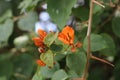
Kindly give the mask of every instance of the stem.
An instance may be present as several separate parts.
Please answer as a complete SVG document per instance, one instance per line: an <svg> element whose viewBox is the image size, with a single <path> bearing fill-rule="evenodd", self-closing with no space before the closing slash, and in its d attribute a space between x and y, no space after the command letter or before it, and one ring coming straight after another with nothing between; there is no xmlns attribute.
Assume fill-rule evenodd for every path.
<svg viewBox="0 0 120 80"><path fill-rule="evenodd" d="M115 66L109 62L105 60L92 55L91 54L91 59L97 60L101 62L105 63L113 67Z"/></svg>
<svg viewBox="0 0 120 80"><path fill-rule="evenodd" d="M84 74L83 76L84 80L88 79L87 78L88 71L90 62L91 51L90 42L90 36L91 32L92 20L93 7L94 3L93 4L94 0L91 0L90 5L90 11L89 16L88 25L87 36L86 34L87 38L87 44L88 42L87 52L87 60Z"/></svg>

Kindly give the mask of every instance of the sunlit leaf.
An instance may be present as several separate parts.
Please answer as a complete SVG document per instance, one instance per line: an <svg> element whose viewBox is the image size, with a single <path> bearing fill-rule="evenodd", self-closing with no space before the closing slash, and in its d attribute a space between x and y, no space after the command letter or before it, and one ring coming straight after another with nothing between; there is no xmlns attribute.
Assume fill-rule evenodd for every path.
<svg viewBox="0 0 120 80"><path fill-rule="evenodd" d="M44 40L44 43L49 46L54 42L58 35L58 32L55 33L51 32L48 34L47 35Z"/></svg>
<svg viewBox="0 0 120 80"><path fill-rule="evenodd" d="M49 50L45 53L41 54L40 59L44 62L45 62L47 66L52 67L53 67L53 55L52 51Z"/></svg>
<svg viewBox="0 0 120 80"><path fill-rule="evenodd" d="M60 70L56 71L52 77L52 80L66 80L68 77L67 73L63 70Z"/></svg>
<svg viewBox="0 0 120 80"><path fill-rule="evenodd" d="M41 75L45 78L51 78L56 71L59 70L60 67L58 63L55 63L54 67L52 68L47 67L49 66L41 67L40 73L41 71Z"/></svg>

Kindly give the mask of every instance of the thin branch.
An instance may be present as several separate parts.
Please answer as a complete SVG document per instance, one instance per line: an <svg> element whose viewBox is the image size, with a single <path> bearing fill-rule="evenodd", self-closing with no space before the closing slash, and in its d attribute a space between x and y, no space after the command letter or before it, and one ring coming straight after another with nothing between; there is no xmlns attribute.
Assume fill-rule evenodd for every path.
<svg viewBox="0 0 120 80"><path fill-rule="evenodd" d="M97 60L101 62L105 63L113 67L115 66L111 63L105 60L92 55L91 54L91 59Z"/></svg>
<svg viewBox="0 0 120 80"><path fill-rule="evenodd" d="M98 2L99 1L94 0L94 3L104 8L105 8L105 6Z"/></svg>
<svg viewBox="0 0 120 80"><path fill-rule="evenodd" d="M90 44L90 38L91 30L92 22L92 18L93 14L92 16L93 12L93 10L94 2L93 4L94 0L91 0L90 5L90 11L89 16L88 25L87 36L86 34L87 38L87 44L88 42L87 52L87 60L84 74L83 76L84 80L88 79L87 78L88 71L90 62L91 49Z"/></svg>

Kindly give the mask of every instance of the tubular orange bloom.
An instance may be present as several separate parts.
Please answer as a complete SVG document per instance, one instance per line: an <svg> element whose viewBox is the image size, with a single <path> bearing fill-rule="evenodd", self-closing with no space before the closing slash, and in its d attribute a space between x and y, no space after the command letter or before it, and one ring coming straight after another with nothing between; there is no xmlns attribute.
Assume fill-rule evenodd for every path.
<svg viewBox="0 0 120 80"><path fill-rule="evenodd" d="M47 33L46 32L42 30L38 30L39 37L34 38L32 39L34 42L36 46L41 47L45 46L43 42L45 37L46 37Z"/></svg>
<svg viewBox="0 0 120 80"><path fill-rule="evenodd" d="M67 26L64 28L63 29L61 33L59 33L58 38L60 40L66 44L72 45L74 41L74 32L73 28L69 27L71 26Z"/></svg>
<svg viewBox="0 0 120 80"><path fill-rule="evenodd" d="M46 66L46 64L41 60L36 60L36 63L40 66Z"/></svg>

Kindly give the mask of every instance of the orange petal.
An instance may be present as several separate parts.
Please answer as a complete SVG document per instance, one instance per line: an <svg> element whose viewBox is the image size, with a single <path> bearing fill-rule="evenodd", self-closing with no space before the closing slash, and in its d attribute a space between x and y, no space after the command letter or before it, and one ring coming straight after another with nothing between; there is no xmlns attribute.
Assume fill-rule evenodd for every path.
<svg viewBox="0 0 120 80"><path fill-rule="evenodd" d="M62 33L66 35L66 37L70 44L73 44L74 38L74 31L72 27L68 26L66 26L62 31Z"/></svg>
<svg viewBox="0 0 120 80"><path fill-rule="evenodd" d="M73 44L74 40L74 32L73 28L69 27L71 26L66 26L65 29L64 27L62 31L59 35L59 39L65 43L68 44Z"/></svg>
<svg viewBox="0 0 120 80"><path fill-rule="evenodd" d="M63 33L59 33L58 38L60 40L64 43L67 44L69 44L69 42L66 37Z"/></svg>
<svg viewBox="0 0 120 80"><path fill-rule="evenodd" d="M44 44L43 41L44 40L42 40L38 37L36 38L31 39L33 40L36 46L40 46Z"/></svg>
<svg viewBox="0 0 120 80"><path fill-rule="evenodd" d="M39 29L38 32L39 36L44 38L47 34L44 30Z"/></svg>
<svg viewBox="0 0 120 80"><path fill-rule="evenodd" d="M36 63L40 66L46 66L46 64L41 60L36 60Z"/></svg>

